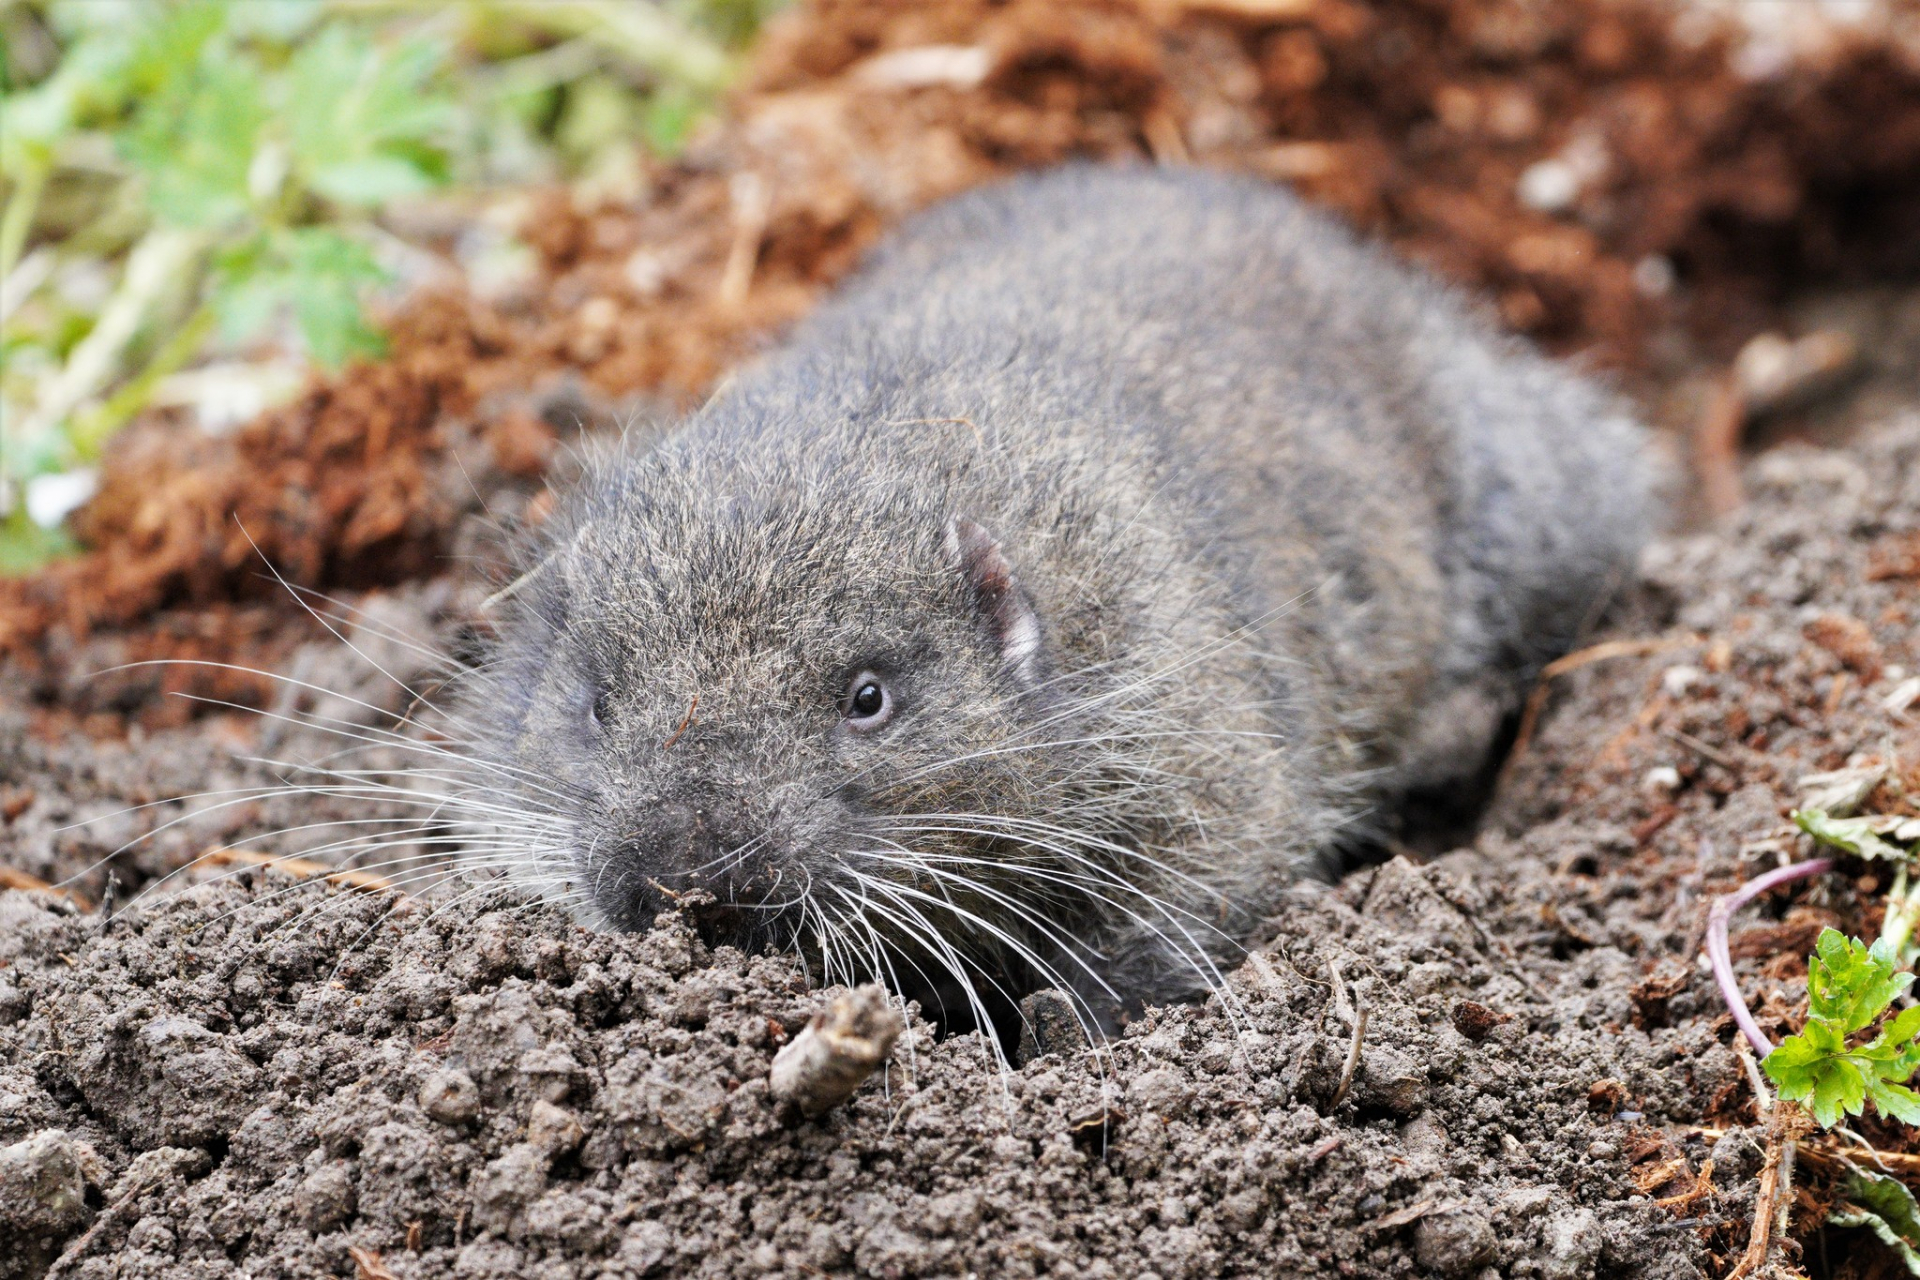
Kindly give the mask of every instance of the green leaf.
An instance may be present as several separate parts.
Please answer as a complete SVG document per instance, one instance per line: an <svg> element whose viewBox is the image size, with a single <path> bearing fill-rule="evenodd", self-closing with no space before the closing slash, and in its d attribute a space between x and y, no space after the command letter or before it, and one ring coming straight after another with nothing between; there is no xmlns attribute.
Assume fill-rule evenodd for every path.
<svg viewBox="0 0 1920 1280"><path fill-rule="evenodd" d="M42 431L22 436L12 434L0 435L0 441L5 447L0 449L0 475L18 482L58 470L71 460L71 451L65 436L54 426Z"/></svg>
<svg viewBox="0 0 1920 1280"><path fill-rule="evenodd" d="M1881 1113L1909 1125L1920 1125L1920 1095L1906 1085L1891 1083L1882 1079L1868 1078L1866 1084L1868 1095Z"/></svg>
<svg viewBox="0 0 1920 1280"><path fill-rule="evenodd" d="M1920 1207L1910 1189L1895 1178L1857 1169L1850 1173L1843 1192L1848 1204L1832 1213L1828 1222L1841 1227L1862 1227L1870 1230L1897 1253L1913 1275L1920 1275Z"/></svg>
<svg viewBox="0 0 1920 1280"><path fill-rule="evenodd" d="M1885 1025L1880 1038L1895 1043L1911 1042L1920 1032L1920 1004L1903 1011Z"/></svg>
<svg viewBox="0 0 1920 1280"><path fill-rule="evenodd" d="M1905 1010L1887 1022L1868 1044L1849 1046L1847 1037L1873 1024L1913 981L1913 974L1896 972L1891 945L1882 939L1870 947L1829 927L1821 932L1809 963L1809 1017L1803 1030L1771 1051L1762 1064L1784 1099L1806 1102L1821 1126L1831 1127L1844 1115L1860 1115L1869 1097L1881 1113L1908 1124L1920 1124L1920 1094L1904 1086L1920 1065L1920 1007Z"/></svg>
<svg viewBox="0 0 1920 1280"><path fill-rule="evenodd" d="M1784 1099L1807 1102L1821 1125L1831 1127L1843 1113L1858 1114L1865 1098L1865 1083L1858 1068L1841 1055L1845 1043L1829 1022L1813 1017L1801 1034L1787 1039L1764 1058L1763 1066Z"/></svg>
<svg viewBox="0 0 1920 1280"><path fill-rule="evenodd" d="M447 170L443 140L457 122L452 100L428 88L444 60L444 50L436 43L415 39L379 48L357 32L331 24L296 52L289 67L289 117L294 165L308 187L339 204L372 208L398 197L417 193L444 182Z"/></svg>
<svg viewBox="0 0 1920 1280"><path fill-rule="evenodd" d="M1893 998L1913 982L1913 974L1897 972L1892 947L1884 940L1877 940L1871 948L1829 927L1822 930L1809 964L1809 1000L1812 1014L1841 1024L1841 1030L1848 1033L1864 1028L1889 1006Z"/></svg>
<svg viewBox="0 0 1920 1280"><path fill-rule="evenodd" d="M340 204L377 208L397 198L419 194L437 185L433 176L409 159L395 154L375 154L357 158L315 170L308 175L308 182L318 193Z"/></svg>
<svg viewBox="0 0 1920 1280"><path fill-rule="evenodd" d="M356 357L381 355L385 349L384 337L366 321L361 300L365 288L388 278L364 245L331 228L309 227L258 236L223 252L216 258L213 304L223 332L230 342L243 342L261 332L277 315L290 310L315 361L333 369Z"/></svg>
<svg viewBox="0 0 1920 1280"><path fill-rule="evenodd" d="M242 345L265 330L284 301L284 281L272 258L269 236L260 234L218 250L213 257L214 288L211 297L222 341L231 346Z"/></svg>
<svg viewBox="0 0 1920 1280"><path fill-rule="evenodd" d="M214 39L226 26L227 8L213 0L191 0L156 9L164 16L142 28L140 39L126 70L134 91L145 96L169 93L191 81Z"/></svg>
<svg viewBox="0 0 1920 1280"><path fill-rule="evenodd" d="M366 322L357 294L333 280L308 286L294 299L294 311L310 354L317 363L327 368L338 368L355 358L376 358L386 353L385 336Z"/></svg>
<svg viewBox="0 0 1920 1280"><path fill-rule="evenodd" d="M180 6L146 38L129 69L140 102L133 120L120 139L121 154L147 176L149 206L158 220L189 228L219 227L245 216L250 203L249 178L263 128L270 116L261 75L255 63L240 57L223 37L224 11L218 4L198 3Z"/></svg>
<svg viewBox="0 0 1920 1280"><path fill-rule="evenodd" d="M0 105L0 169L12 180L18 180L20 166L31 158L46 159L65 138L120 110L136 87L128 70L135 57L143 27L135 14L121 13L118 21L91 26L75 33L51 76L27 90L8 93ZM107 6L85 9L86 13L106 12Z"/></svg>
<svg viewBox="0 0 1920 1280"><path fill-rule="evenodd" d="M1787 1039L1767 1056L1763 1065L1784 1099L1806 1102L1823 1128L1833 1126L1843 1114L1856 1116L1863 1109L1867 1086L1860 1069L1842 1053L1844 1044L1828 1024L1815 1018L1801 1035Z"/></svg>
<svg viewBox="0 0 1920 1280"><path fill-rule="evenodd" d="M353 358L385 354L385 338L365 320L361 300L362 287L387 278L364 245L324 228L307 228L290 234L289 259L293 273L293 308L307 346L314 359L325 367L336 368Z"/></svg>
<svg viewBox="0 0 1920 1280"><path fill-rule="evenodd" d="M707 105L704 100L678 86L664 86L648 98L642 112L640 133L650 151L664 158L673 158L684 150Z"/></svg>
<svg viewBox="0 0 1920 1280"><path fill-rule="evenodd" d="M1821 843L1864 858L1911 862L1915 856L1913 851L1883 838L1874 830L1875 817L1835 818L1819 808L1792 811L1791 818L1801 830Z"/></svg>
<svg viewBox="0 0 1920 1280"><path fill-rule="evenodd" d="M0 577L20 576L35 571L54 559L71 554L78 550L78 545L63 528L45 529L27 517L23 507L0 522Z"/></svg>

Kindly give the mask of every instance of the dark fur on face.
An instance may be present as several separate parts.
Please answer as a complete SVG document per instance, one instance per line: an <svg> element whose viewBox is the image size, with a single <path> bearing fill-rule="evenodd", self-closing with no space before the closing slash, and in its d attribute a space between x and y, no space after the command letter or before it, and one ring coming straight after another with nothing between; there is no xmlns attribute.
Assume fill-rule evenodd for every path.
<svg viewBox="0 0 1920 1280"><path fill-rule="evenodd" d="M1477 769L1521 682L1569 640L1646 529L1648 508L1637 431L1581 382L1497 338L1435 286L1374 255L1273 188L1201 174L1072 170L972 195L923 218L792 342L656 447L618 452L570 497L507 600L501 639L468 695L468 717L492 726L481 752L528 781L518 796L554 837L528 859L529 875L603 927L634 929L696 890L714 899L699 914L720 939L799 948L824 978L877 977L950 1008L1043 983L1073 990L1102 1022L1126 1003L1191 996L1273 909L1281 883L1325 859L1383 799Z"/></svg>

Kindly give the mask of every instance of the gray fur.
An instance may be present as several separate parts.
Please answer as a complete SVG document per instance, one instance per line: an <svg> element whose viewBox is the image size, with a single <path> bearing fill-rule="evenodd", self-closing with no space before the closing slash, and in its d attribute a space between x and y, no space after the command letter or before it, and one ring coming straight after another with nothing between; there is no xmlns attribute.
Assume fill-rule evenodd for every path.
<svg viewBox="0 0 1920 1280"><path fill-rule="evenodd" d="M1450 294L1264 183L1196 172L1074 168L972 193L918 218L787 343L656 447L624 451L596 470L553 520L468 703L495 731L482 752L540 782L521 798L572 832L535 870L565 884L591 923L638 928L671 896L706 888L735 940L797 945L832 977L877 970L923 998L1048 982L1078 990L1091 1013L1192 995L1273 908L1281 883L1316 868L1400 793L1473 773L1526 681L1576 635L1650 527L1642 432L1593 387L1496 333ZM842 719L848 681L864 668L885 674L898 711L883 730L861 734ZM1037 652L1010 638L1023 622L1040 634ZM982 529L970 559L955 530Z"/></svg>

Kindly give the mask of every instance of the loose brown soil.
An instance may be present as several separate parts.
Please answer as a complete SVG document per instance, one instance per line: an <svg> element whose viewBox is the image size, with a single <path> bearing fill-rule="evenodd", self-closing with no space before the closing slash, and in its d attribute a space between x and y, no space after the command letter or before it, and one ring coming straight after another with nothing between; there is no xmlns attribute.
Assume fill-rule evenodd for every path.
<svg viewBox="0 0 1920 1280"><path fill-rule="evenodd" d="M1920 200L1920 60L1883 24L1747 77L1755 46L1647 3L1444 0L1161 3L816 0L776 25L729 117L634 208L578 208L554 197L530 221L542 274L518 296L416 298L394 317L393 352L229 437L202 440L149 422L120 445L80 526L88 556L0 592L0 872L73 882L78 898L0 891L0 1275L71 1275L976 1275L1725 1276L1746 1246L1765 1140L1713 983L1696 965L1708 899L1804 847L1783 821L1807 772L1884 762L1876 809L1920 811L1920 727L1885 699L1920 667L1920 420L1911 371L1763 432L1843 441L1772 449L1746 468L1747 506L1713 528L1660 543L1605 640L1647 641L1559 676L1469 847L1299 890L1275 918L1265 962L1232 975L1234 1000L1155 1013L1097 1055L1064 1049L1002 1073L977 1039L917 1033L847 1109L804 1122L766 1097L770 1056L823 1000L789 959L709 951L674 921L644 938L585 934L547 909L438 884L433 831L407 831L377 871L414 896L332 885L224 857L164 879L220 847L329 859L337 822L367 819L365 801L260 788L343 743L407 717L465 641L504 527L538 523L585 427L672 413L807 305L904 211L1009 170L1079 155L1225 164L1281 177L1484 294L1511 326L1615 368L1671 424L1744 335L1766 324L1851 318L1895 373L1920 326L1910 289L1797 289L1898 268ZM1804 954L1823 923L1870 935L1880 921L1873 871L1856 865L1748 908L1732 940L1751 1003L1776 1038L1805 1015ZM1889 1274L1875 1244L1821 1227L1834 1165L1826 1144L1803 1155L1784 1264L1845 1277ZM1515 191L1537 160L1594 154L1608 158L1561 212L1527 208ZM1351 1032L1330 994L1334 967L1370 1017L1353 1091L1331 1105ZM363 750L356 766L400 778L424 732ZM934 84L901 85L929 66L889 54L946 45ZM1858 1130L1886 1151L1913 1150L1908 1132L1865 1119Z"/></svg>

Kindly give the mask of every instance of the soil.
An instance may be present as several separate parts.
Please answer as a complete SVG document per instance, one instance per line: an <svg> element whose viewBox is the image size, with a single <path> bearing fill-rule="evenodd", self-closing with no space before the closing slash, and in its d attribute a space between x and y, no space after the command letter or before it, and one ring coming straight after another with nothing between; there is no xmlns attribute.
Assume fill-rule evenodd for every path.
<svg viewBox="0 0 1920 1280"><path fill-rule="evenodd" d="M1154 1012L1097 1054L1071 1044L1004 1071L974 1034L936 1041L923 1023L849 1106L809 1122L768 1099L770 1056L824 1000L789 958L708 949L676 917L647 935L601 935L487 889L399 897L243 866L101 917L47 893L0 894L0 1201L17 1247L0 1255L9 1274L109 1275L1252 1275L1649 1277L1722 1275L1744 1246L1764 1140L1712 981L1696 966L1706 901L1799 847L1782 820L1804 773L1883 761L1893 768L1876 808L1912 807L1920 733L1884 700L1920 663L1912 620L1920 569L1920 414L1837 451L1787 445L1748 467L1749 505L1722 527L1656 545L1614 637L1660 642L1564 675L1475 842L1420 866L1402 858L1290 896L1262 959L1231 976L1231 999ZM1803 955L1822 923L1866 933L1877 925L1870 872L1862 865L1753 907L1732 940L1763 1027L1784 1035L1804 1012ZM1869 1274L1873 1245L1818 1237L1822 1174L1804 1161L1796 1230L1847 1274ZM1334 1099L1351 1035L1334 974L1369 1019L1351 1094ZM1906 1149L1909 1134L1867 1119L1860 1131L1887 1150Z"/></svg>
<svg viewBox="0 0 1920 1280"><path fill-rule="evenodd" d="M1920 725L1895 694L1920 670L1920 364L1920 292L1885 280L1920 237L1892 233L1920 208L1920 68L1904 3L1796 46L1648 3L1471 0L1160 3L815 0L775 25L727 119L632 206L584 208L551 196L529 221L541 272L505 293L422 296L392 317L392 353L223 438L152 420L128 434L77 527L90 552L33 580L0 583L0 882L65 881L64 891L0 891L0 1275L962 1275L1724 1276L1746 1247L1766 1140L1718 993L1697 962L1709 899L1807 847L1783 820L1810 772L1886 766L1871 809L1920 813ZM593 935L481 878L444 883L444 831L406 822L350 883L319 878L376 811L361 794L287 790L280 781L350 745L371 778L393 779L444 742L415 713L468 643L506 532L536 524L598 426L670 416L807 305L904 211L1009 170L1078 155L1230 164L1283 178L1485 295L1510 325L1616 371L1658 421L1685 430L1737 344L1758 328L1845 325L1869 348L1870 379L1807 411L1753 424L1740 510L1655 546L1591 661L1555 679L1465 847L1297 889L1226 998L1153 1013L1096 1053L1071 1042L1004 1070L978 1037L914 1032L849 1106L807 1121L767 1097L770 1057L827 999L788 958L709 950L677 920L645 936ZM1880 914L1874 869L1851 861L1838 873L1772 894L1736 920L1732 950L1762 1027L1777 1039L1805 1016L1804 957L1823 923L1871 936ZM1834 1163L1805 1146L1782 1261L1827 1276L1891 1275L1865 1234L1822 1228ZM1588 174L1565 208L1529 207L1521 176L1548 159ZM1855 1127L1885 1152L1915 1149L1910 1132L1866 1118ZM1368 1014L1352 1090L1335 1099L1358 1005Z"/></svg>

